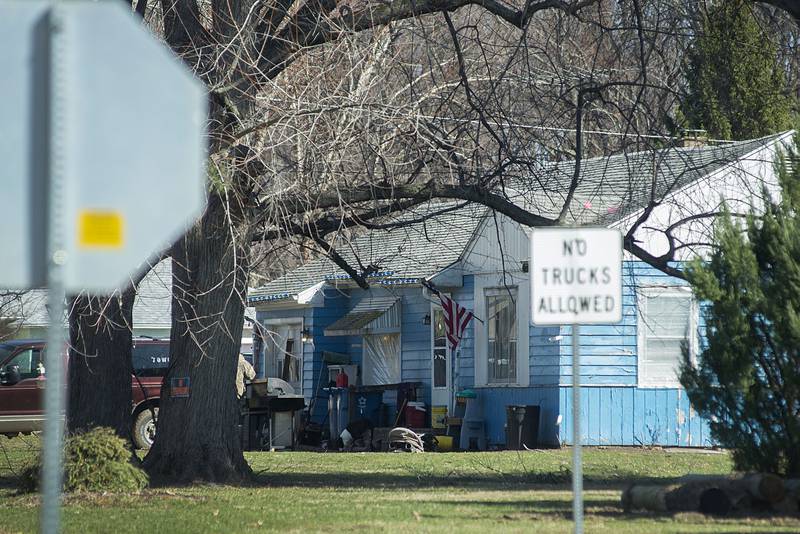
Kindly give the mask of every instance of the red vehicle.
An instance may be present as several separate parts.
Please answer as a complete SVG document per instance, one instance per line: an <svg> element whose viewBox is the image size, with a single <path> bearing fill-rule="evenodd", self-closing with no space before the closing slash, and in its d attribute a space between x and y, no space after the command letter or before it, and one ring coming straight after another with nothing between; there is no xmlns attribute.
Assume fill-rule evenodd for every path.
<svg viewBox="0 0 800 534"><path fill-rule="evenodd" d="M0 434L13 435L19 433L28 433L41 430L44 422L43 395L46 372L42 355L46 343L41 340L16 340L0 343ZM153 339L135 338L132 357L134 372L132 376L132 434L137 447L148 448L152 445L155 434L155 423L158 412L161 384L169 364L169 341Z"/></svg>

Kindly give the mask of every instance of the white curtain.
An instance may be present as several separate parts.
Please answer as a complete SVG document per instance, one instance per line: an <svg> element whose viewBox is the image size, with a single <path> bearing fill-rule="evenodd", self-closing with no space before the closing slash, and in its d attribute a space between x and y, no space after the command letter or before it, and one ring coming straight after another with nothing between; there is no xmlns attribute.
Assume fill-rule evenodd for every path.
<svg viewBox="0 0 800 534"><path fill-rule="evenodd" d="M363 384L370 385L394 384L401 381L400 334L379 334L377 335L363 335Z"/></svg>

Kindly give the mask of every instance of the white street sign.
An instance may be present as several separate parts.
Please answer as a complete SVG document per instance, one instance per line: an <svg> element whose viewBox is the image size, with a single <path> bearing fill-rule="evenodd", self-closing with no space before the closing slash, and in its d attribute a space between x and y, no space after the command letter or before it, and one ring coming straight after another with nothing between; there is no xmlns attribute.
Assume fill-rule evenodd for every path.
<svg viewBox="0 0 800 534"><path fill-rule="evenodd" d="M621 283L622 253L622 239L620 231L604 228L538 228L533 230L531 238L531 292L532 322L537 325L604 324L620 322L622 317L622 287Z"/></svg>
<svg viewBox="0 0 800 534"><path fill-rule="evenodd" d="M155 252L170 244L200 213L205 201L205 144L206 99L204 87L170 53L155 40L122 2L56 2L0 0L0 70L5 78L0 88L0 190L4 195L4 209L0 210L0 287L14 288L47 287L50 321L46 367L45 410L40 531L46 534L60 531L60 494L62 485L64 362L58 349L66 342L63 322L66 293L105 293L127 284L131 272Z"/></svg>
<svg viewBox="0 0 800 534"><path fill-rule="evenodd" d="M204 186L206 93L201 83L160 43L146 29L121 1L99 2L73 1L57 4L58 24L54 24L52 2L0 0L0 68L5 80L0 87L0 138L0 188L4 195L4 209L0 210L0 287L28 288L45 286L47 200L51 158L56 157L60 181L51 198L60 204L56 213L62 248L58 256L66 292L107 292L125 284L131 272L155 252L170 244L202 210L205 202Z"/></svg>

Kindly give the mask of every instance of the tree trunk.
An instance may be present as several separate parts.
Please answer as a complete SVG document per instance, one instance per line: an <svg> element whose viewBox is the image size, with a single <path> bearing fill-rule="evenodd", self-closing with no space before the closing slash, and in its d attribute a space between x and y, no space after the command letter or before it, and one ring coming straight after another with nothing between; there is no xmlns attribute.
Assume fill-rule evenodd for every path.
<svg viewBox="0 0 800 534"><path fill-rule="evenodd" d="M250 467L244 459L238 427L239 419L239 405L236 397L235 380L241 341L247 283L249 231L246 224L237 224L241 219L220 195L212 193L205 214L173 248L173 292L170 367L162 388L156 440L145 460L145 468L156 483L203 481L230 483L240 482L251 475ZM172 391L171 380L188 378L188 396L182 396L179 390Z"/></svg>
<svg viewBox="0 0 800 534"><path fill-rule="evenodd" d="M68 397L67 427L69 434L102 426L111 428L124 439L131 439L131 362L132 340L132 310L136 292L132 287L122 293L116 293L109 297L78 296L73 300L69 315L70 335L70 355L68 367L69 392Z"/></svg>

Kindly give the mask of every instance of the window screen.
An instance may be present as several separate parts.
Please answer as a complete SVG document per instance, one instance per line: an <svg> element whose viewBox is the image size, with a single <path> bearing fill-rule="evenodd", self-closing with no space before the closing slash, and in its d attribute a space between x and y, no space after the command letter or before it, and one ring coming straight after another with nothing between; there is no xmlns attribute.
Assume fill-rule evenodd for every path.
<svg viewBox="0 0 800 534"><path fill-rule="evenodd" d="M501 290L487 290L486 297L486 321L488 348L488 382L493 383L516 383L517 351L517 340L516 289L503 289Z"/></svg>
<svg viewBox="0 0 800 534"><path fill-rule="evenodd" d="M639 382L646 385L678 385L678 375L680 363L682 359L682 347L686 344L691 349L693 345L692 338L694 305L691 293L683 290L661 290L645 290L639 301L642 309L639 318L638 332L640 340L639 369L640 373Z"/></svg>
<svg viewBox="0 0 800 534"><path fill-rule="evenodd" d="M401 379L400 348L400 334L379 334L377 335L363 335L363 380L365 385L379 385L400 383Z"/></svg>

